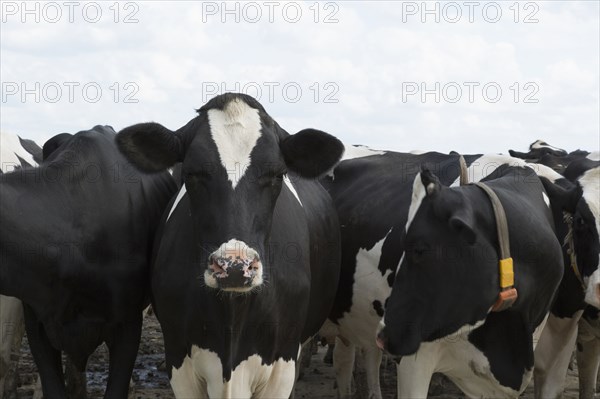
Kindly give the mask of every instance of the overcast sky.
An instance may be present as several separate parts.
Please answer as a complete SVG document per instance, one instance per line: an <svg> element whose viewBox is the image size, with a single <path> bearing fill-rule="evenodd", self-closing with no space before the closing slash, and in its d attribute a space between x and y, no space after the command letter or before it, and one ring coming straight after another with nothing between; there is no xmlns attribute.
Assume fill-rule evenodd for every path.
<svg viewBox="0 0 600 399"><path fill-rule="evenodd" d="M363 144L379 149L457 151L464 153L523 151L538 137L564 149L600 150L599 56L599 1L476 2L342 1L326 2L165 2L39 2L3 1L1 32L1 129L42 143L54 134L88 129L97 124L110 124L117 130L137 122L157 121L174 130L196 115L194 111L218 92L241 91L256 97L268 111L290 134L307 127L322 129L351 144Z"/></svg>

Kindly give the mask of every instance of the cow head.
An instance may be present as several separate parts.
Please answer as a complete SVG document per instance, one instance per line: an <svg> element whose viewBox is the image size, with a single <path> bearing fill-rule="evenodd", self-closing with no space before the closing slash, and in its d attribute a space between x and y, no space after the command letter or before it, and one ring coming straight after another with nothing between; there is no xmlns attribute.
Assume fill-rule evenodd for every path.
<svg viewBox="0 0 600 399"><path fill-rule="evenodd" d="M585 287L585 302L600 309L600 172L600 162L583 159L570 164L564 175L571 180L576 182L576 186L569 189L562 188L543 179L545 188L551 199L553 208L560 212L567 212L572 218L572 234L577 266ZM578 176L572 175L573 171L584 171Z"/></svg>
<svg viewBox="0 0 600 399"><path fill-rule="evenodd" d="M152 172L161 171L182 161L183 187L189 197L191 218L193 219L196 249L204 268L204 282L210 287L231 291L248 292L263 282L263 271L268 261L267 247L274 208L288 170L306 178L315 178L326 172L338 162L344 149L340 141L332 136L317 130L307 129L291 135L281 128L255 99L247 95L228 93L214 98L198 110L198 115L187 124L174 132L157 123L143 123L126 128L118 134L117 143L127 158L143 171Z"/></svg>
<svg viewBox="0 0 600 399"><path fill-rule="evenodd" d="M423 170L415 177L404 242L404 254L401 260L391 295L387 303L383 328L378 335L378 345L395 355L408 355L416 352L422 342L435 340L460 330L462 326L473 325L485 318L498 294L497 252L494 244L483 231L493 229L493 225L487 226L475 209L490 206L489 201L483 201L485 205L475 204L459 191L441 186L437 177L427 170ZM466 187L461 190L481 190L475 187Z"/></svg>

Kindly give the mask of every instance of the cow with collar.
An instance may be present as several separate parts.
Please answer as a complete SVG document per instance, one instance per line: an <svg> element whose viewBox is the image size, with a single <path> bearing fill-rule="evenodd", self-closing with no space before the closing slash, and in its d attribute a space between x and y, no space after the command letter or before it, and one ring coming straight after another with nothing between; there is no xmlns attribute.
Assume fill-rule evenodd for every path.
<svg viewBox="0 0 600 399"><path fill-rule="evenodd" d="M527 387L533 370L535 344L563 274L562 249L556 237L553 218L542 182L531 168L521 166L500 168L482 180L487 188L471 185L454 188L444 187L434 175L425 169L414 180L413 193L403 239L404 252L386 308L384 321L377 338L380 345L399 357L399 397L426 397L431 375L435 372L443 372L470 397L516 397ZM498 208L503 209L504 217L499 216ZM497 204L487 190L495 194Z"/></svg>
<svg viewBox="0 0 600 399"><path fill-rule="evenodd" d="M389 151L374 150L364 146L347 146L343 159L330 175L323 179L324 184L334 200L340 220L342 239L342 270L335 304L324 332L325 335L337 336L334 352L334 365L340 397L350 397L355 347L363 348L370 398L380 398L379 367L381 360L381 351L375 344L375 335L386 305L403 252L403 232L408 218L413 190L413 182L422 164L427 164L435 170L443 185L459 186L462 177L471 181L477 181L508 165L523 166L529 165L522 160L502 155L464 155L464 166L458 153L444 154L432 152L401 153ZM562 177L550 169L535 165L530 166L554 178Z"/></svg>
<svg viewBox="0 0 600 399"><path fill-rule="evenodd" d="M339 275L339 228L331 200L316 178L334 166L342 155L343 145L335 137L309 128L291 136L272 119L259 102L247 95L228 93L214 98L199 109L196 117L175 132L155 123L145 123L126 128L118 134L119 147L133 163L143 170L154 172L166 169L181 161L184 184L164 216L155 251L151 280L153 305L164 335L167 370L174 393L179 398L289 397L294 384L296 363L301 344L317 332L328 315L334 298Z"/></svg>
<svg viewBox="0 0 600 399"><path fill-rule="evenodd" d="M66 352L79 370L84 371L88 356L103 342L107 342L110 352L109 374L105 398L126 398L141 333L142 311L148 300L148 276L153 237L164 208L175 191L175 183L167 173L152 175L141 174L130 165L117 149L114 130L107 126L97 126L90 130L71 135L54 150L39 168L22 170L0 176L0 248L2 260L0 264L0 293L17 297L23 302L26 329L31 350L40 374L44 396L48 398L66 398L61 361L61 350Z"/></svg>
<svg viewBox="0 0 600 399"><path fill-rule="evenodd" d="M7 395L16 392L16 377L18 361L20 356L21 341L25 331L22 304L17 298L0 295L0 399ZM6 132L0 132L0 174L8 173L18 170L36 167L41 161L42 149L34 142Z"/></svg>

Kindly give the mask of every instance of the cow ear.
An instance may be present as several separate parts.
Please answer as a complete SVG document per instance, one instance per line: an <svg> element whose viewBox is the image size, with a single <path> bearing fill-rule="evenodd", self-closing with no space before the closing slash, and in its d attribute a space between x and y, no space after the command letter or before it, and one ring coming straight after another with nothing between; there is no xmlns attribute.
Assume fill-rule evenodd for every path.
<svg viewBox="0 0 600 399"><path fill-rule="evenodd" d="M464 211L459 214L455 214L451 216L449 220L449 224L452 229L458 233L458 235L470 245L474 244L476 240L476 234L473 228L473 222Z"/></svg>
<svg viewBox="0 0 600 399"><path fill-rule="evenodd" d="M126 128L120 131L115 138L119 149L128 160L140 170L151 173L163 171L177 163L182 161L183 153L180 137L169 129L157 123L141 123Z"/></svg>
<svg viewBox="0 0 600 399"><path fill-rule="evenodd" d="M72 137L72 134L66 133L60 133L51 138L44 143L42 150L42 160L46 160L60 147Z"/></svg>
<svg viewBox="0 0 600 399"><path fill-rule="evenodd" d="M297 173L302 177L311 178L319 177L334 167L340 159L344 151L344 146L341 141L333 136L321 131L313 129L305 129L295 134L285 137L280 144L280 148L287 166L291 170Z"/></svg>
<svg viewBox="0 0 600 399"><path fill-rule="evenodd" d="M426 190L427 196L433 196L439 193L442 187L438 178L427 166L422 166L420 174L421 181Z"/></svg>
<svg viewBox="0 0 600 399"><path fill-rule="evenodd" d="M569 212L570 213L574 213L581 195L579 188L574 185L569 188L564 188L544 177L540 176L540 179L549 198L552 208L556 210Z"/></svg>

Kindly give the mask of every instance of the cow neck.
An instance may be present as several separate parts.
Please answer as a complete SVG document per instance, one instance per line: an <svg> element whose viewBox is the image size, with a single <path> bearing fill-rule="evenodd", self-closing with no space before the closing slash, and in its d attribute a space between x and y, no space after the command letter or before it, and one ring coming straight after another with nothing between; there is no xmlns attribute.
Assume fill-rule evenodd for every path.
<svg viewBox="0 0 600 399"><path fill-rule="evenodd" d="M514 285L514 277L513 260L510 254L509 233L506 215L503 207L496 193L488 186L481 182L476 182L475 185L483 190L487 195L492 205L495 218L500 251L499 272L500 292L496 301L491 310L497 312L505 310L511 307L518 297L517 291Z"/></svg>
<svg viewBox="0 0 600 399"><path fill-rule="evenodd" d="M564 212L563 220L567 224L568 230L564 240L563 244L568 246L567 250L570 260L570 265L577 279L580 283L584 291L586 291L586 287L578 268L576 255L573 236L573 215L567 212Z"/></svg>

